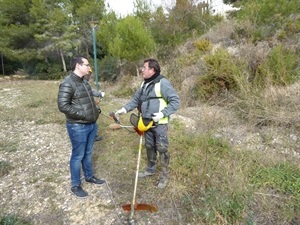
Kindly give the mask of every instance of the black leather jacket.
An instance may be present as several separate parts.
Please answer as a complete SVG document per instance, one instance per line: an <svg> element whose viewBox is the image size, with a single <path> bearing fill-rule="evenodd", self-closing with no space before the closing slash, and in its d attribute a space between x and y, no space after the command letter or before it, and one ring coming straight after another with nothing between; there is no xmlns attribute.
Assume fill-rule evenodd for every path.
<svg viewBox="0 0 300 225"><path fill-rule="evenodd" d="M72 72L62 81L59 87L58 97L57 101L59 110L65 114L68 123L84 123L84 124L96 122L99 116L99 112L97 108L96 109L96 104L94 100L92 90L90 85L87 80L79 77Z"/></svg>

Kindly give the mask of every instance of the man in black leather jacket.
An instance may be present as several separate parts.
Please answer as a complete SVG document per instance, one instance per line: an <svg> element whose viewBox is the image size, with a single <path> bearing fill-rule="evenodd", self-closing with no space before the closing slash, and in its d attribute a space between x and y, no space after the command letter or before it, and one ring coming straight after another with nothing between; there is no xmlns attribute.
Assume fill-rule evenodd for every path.
<svg viewBox="0 0 300 225"><path fill-rule="evenodd" d="M84 191L81 186L80 171L82 169L86 182L97 184L102 184L106 181L99 179L94 176L92 166L92 161L91 159L93 150L94 140L98 129L96 121L100 115L93 97L92 89L88 82L84 77L84 76L88 74L90 70L90 66L87 59L83 57L76 57L71 60L71 67L72 71L63 81L59 86L58 99L58 107L61 112L65 114L66 118L66 125L72 146L72 151L70 161L71 185L71 190L77 197L84 198L88 196L87 192Z"/></svg>
<svg viewBox="0 0 300 225"><path fill-rule="evenodd" d="M92 89L93 96L95 97L104 98L105 94L105 92L101 91L97 91L96 89ZM85 79L89 81L92 75L92 70L90 70L88 75L84 76ZM103 139L100 135L99 137L97 133L94 140L94 142L97 141L101 141ZM98 106L98 110L101 114L101 110L99 106L100 101L98 101L100 100L96 101L96 103Z"/></svg>

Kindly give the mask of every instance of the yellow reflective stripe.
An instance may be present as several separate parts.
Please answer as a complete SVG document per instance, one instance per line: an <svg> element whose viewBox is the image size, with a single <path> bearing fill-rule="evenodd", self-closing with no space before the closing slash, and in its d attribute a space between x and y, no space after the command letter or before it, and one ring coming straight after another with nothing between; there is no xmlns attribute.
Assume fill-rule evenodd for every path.
<svg viewBox="0 0 300 225"><path fill-rule="evenodd" d="M156 97L160 97L158 99L159 101L159 111L162 111L167 105L166 101L162 98L161 97L162 97L161 93L160 82L159 82L155 84L154 89L156 96ZM160 119L158 123L160 124L164 124L168 123L168 117L163 117L165 118Z"/></svg>

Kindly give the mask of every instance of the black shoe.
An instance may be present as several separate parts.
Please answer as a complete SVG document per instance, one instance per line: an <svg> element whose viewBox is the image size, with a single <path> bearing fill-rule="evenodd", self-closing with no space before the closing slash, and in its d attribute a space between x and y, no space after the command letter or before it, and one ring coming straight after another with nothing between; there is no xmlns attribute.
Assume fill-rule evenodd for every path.
<svg viewBox="0 0 300 225"><path fill-rule="evenodd" d="M85 181L90 183L97 184L103 184L107 182L104 180L99 179L94 176L88 179L85 179Z"/></svg>
<svg viewBox="0 0 300 225"><path fill-rule="evenodd" d="M103 138L100 136L96 136L94 140L94 142L99 141L101 141Z"/></svg>
<svg viewBox="0 0 300 225"><path fill-rule="evenodd" d="M83 190L81 186L75 186L71 188L72 193L74 194L79 198L86 198L88 195L88 193Z"/></svg>

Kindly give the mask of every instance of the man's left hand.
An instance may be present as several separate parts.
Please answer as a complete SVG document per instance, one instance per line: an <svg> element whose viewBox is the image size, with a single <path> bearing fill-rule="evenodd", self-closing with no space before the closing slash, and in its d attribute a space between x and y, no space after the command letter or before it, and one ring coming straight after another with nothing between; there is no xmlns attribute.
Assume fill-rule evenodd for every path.
<svg viewBox="0 0 300 225"><path fill-rule="evenodd" d="M154 122L157 122L164 117L163 113L161 112L157 112L159 113L154 113L152 114L152 118Z"/></svg>

